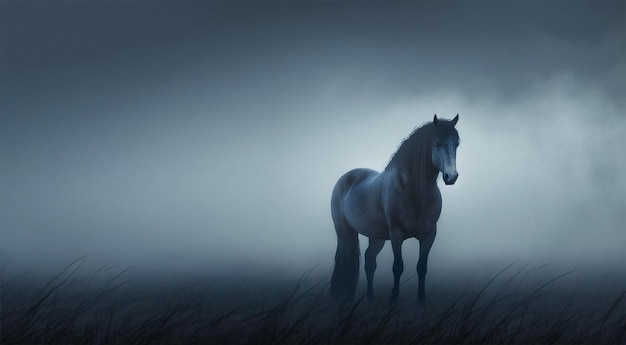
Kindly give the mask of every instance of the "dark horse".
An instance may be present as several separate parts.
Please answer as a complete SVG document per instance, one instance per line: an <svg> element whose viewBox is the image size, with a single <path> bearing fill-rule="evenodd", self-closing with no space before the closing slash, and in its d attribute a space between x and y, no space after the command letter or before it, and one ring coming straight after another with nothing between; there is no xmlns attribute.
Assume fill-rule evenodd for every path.
<svg viewBox="0 0 626 345"><path fill-rule="evenodd" d="M386 240L391 240L394 257L393 269L394 281L390 302L398 301L400 277L404 269L401 248L404 240L413 237L419 240L420 250L417 271L419 280L418 299L423 300L425 296L425 279L428 255L436 235L436 224L440 215L442 204L441 195L436 182L440 171L446 185L454 184L458 176L456 169L456 150L459 144L459 137L455 126L458 120L458 113L453 120L439 120L435 114L433 121L415 129L411 135L403 141L383 172L379 173L369 169L354 169L343 175L336 184L332 193L331 206L332 216L338 240L334 269L331 280L330 291L333 296L343 300L353 298L358 279L359 269L359 233L369 237L369 246L365 252L365 270L367 277L367 296L373 297L372 281L376 266L376 257L383 247Z"/></svg>

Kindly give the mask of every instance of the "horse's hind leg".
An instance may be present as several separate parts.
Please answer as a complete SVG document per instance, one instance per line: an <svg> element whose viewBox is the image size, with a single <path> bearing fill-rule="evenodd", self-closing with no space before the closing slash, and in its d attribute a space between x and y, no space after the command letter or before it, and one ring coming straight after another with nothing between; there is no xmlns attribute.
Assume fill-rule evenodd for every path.
<svg viewBox="0 0 626 345"><path fill-rule="evenodd" d="M373 298L373 277L377 266L376 262L376 258L379 253L382 249L385 243L384 239L369 238L369 245L365 252L365 270L367 278L367 295L369 299Z"/></svg>

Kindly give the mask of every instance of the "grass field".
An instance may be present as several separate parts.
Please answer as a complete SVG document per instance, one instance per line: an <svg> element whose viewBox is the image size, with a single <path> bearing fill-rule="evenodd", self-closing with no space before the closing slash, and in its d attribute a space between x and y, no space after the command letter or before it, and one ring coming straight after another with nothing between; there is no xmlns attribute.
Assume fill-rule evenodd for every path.
<svg viewBox="0 0 626 345"><path fill-rule="evenodd" d="M3 278L0 344L244 344L394 344L417 343L454 344L566 344L626 344L626 287L621 273L596 274L591 280L576 272L546 273L542 267L513 264L495 271L484 278L456 273L450 283L431 278L426 304L418 304L416 297L416 279L408 274L401 288L400 303L388 305L389 286L387 277L377 278L377 297L373 300L364 299L364 286L359 285L355 301L339 305L328 299L327 275L308 270L298 277L276 275L253 279L212 277L201 280L169 278L135 281L130 272L104 269L87 273L83 272L80 259L55 276L39 282L26 275Z"/></svg>

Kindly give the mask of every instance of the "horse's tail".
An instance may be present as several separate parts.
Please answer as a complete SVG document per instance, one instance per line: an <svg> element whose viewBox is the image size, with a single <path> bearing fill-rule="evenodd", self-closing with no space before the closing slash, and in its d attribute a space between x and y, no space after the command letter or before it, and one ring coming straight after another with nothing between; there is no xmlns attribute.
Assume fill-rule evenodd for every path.
<svg viewBox="0 0 626 345"><path fill-rule="evenodd" d="M330 286L330 295L340 300L346 300L353 299L358 279L359 271L359 260L360 254L358 234L347 222L344 218L341 205L339 203L339 199L336 194L336 189L333 194L333 199L331 205L337 238L338 242L335 257L335 266L332 274Z"/></svg>
<svg viewBox="0 0 626 345"><path fill-rule="evenodd" d="M337 233L338 243L335 258L335 266L331 277L330 292L332 296L342 300L347 299L352 299L354 296L359 274L359 259L360 253L358 236L357 232L346 226L347 227L337 228Z"/></svg>

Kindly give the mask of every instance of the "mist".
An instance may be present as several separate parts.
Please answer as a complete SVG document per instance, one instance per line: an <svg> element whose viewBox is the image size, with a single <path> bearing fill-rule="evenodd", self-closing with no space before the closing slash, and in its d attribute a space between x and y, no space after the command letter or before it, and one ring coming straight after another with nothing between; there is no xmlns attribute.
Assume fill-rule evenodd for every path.
<svg viewBox="0 0 626 345"><path fill-rule="evenodd" d="M0 110L0 259L9 271L50 272L83 255L89 255L88 265L134 266L138 272L177 272L190 273L287 270L299 272L318 264L324 271L332 266L336 240L330 213L330 194L340 175L358 166L382 171L399 144L414 128L432 120L434 114L447 119L459 114L458 180L454 186L440 185L444 206L430 260L432 265L453 268L480 261L502 266L517 261L621 269L626 261L626 154L625 88L626 72L626 5L622 2L526 3L434 4L325 2L195 3L52 2L45 3L1 3ZM418 246L415 240L405 243L406 262L416 261ZM390 267L390 245L381 252L381 267Z"/></svg>

